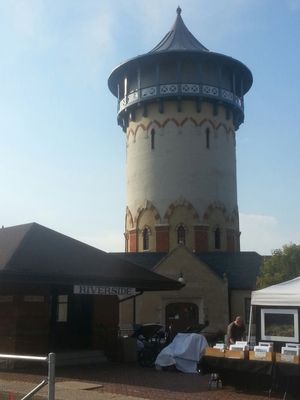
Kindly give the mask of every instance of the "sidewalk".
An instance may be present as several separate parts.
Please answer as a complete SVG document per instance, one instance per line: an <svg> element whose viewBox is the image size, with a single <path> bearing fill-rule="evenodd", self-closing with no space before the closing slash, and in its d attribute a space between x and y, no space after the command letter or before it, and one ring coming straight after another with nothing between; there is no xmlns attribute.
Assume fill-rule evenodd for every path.
<svg viewBox="0 0 300 400"><path fill-rule="evenodd" d="M210 391L208 387L209 377L198 374L184 374L177 371L157 371L151 368L143 368L133 363L123 364L108 363L95 366L90 366L57 368L56 375L56 400L142 400L146 399L154 400L268 400L268 393L250 394L236 392L233 388L226 388ZM33 370L29 373L24 371L4 372L0 371L0 399L18 400L44 379L47 372L42 370ZM47 385L33 398L37 400L47 399Z"/></svg>
<svg viewBox="0 0 300 400"><path fill-rule="evenodd" d="M66 381L64 382L57 382L55 390L55 399L58 400L137 400L137 397L126 396L118 394L108 393L106 392L100 393L95 389L97 385L86 384L83 382ZM0 379L0 399L18 400L26 394L30 392L35 386L33 383L16 381L8 381ZM46 386L38 392L33 398L37 400L46 400L48 388Z"/></svg>

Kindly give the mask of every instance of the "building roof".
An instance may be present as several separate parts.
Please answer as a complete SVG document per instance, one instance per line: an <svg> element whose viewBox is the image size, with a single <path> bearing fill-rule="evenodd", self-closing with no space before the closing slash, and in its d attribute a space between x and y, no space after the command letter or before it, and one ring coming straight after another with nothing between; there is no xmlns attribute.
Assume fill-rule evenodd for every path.
<svg viewBox="0 0 300 400"><path fill-rule="evenodd" d="M166 257L167 257L169 253L163 252L117 252L113 253L109 253L126 260L132 262L137 265L147 269L150 270L154 269L154 267Z"/></svg>
<svg viewBox="0 0 300 400"><path fill-rule="evenodd" d="M205 263L220 276L224 276L224 273L228 280L228 286L230 289L253 290L256 286L256 279L259 273L261 265L263 261L263 257L255 252L242 252L234 253L212 252L210 253L196 253L195 256L203 262Z"/></svg>
<svg viewBox="0 0 300 400"><path fill-rule="evenodd" d="M165 36L149 53L153 53L169 51L203 51L207 52L209 50L201 44L193 35L188 29L184 23L181 16L181 9L179 6L177 9L177 17L173 25L170 30Z"/></svg>
<svg viewBox="0 0 300 400"><path fill-rule="evenodd" d="M226 276L228 280L228 285L229 289L251 290L255 289L256 281L263 259L264 258L255 252L241 252L237 253L217 252L207 252L203 253L193 253L194 256L200 261L204 263L219 276L222 277ZM144 268L151 270L169 254L167 253L152 253L146 252L144 253L113 253L119 257L120 257L139 265Z"/></svg>
<svg viewBox="0 0 300 400"><path fill-rule="evenodd" d="M111 92L117 97L118 95L118 84L129 72L137 69L144 65L153 66L155 62L161 62L172 57L179 58L185 58L188 54L195 61L196 59L226 65L234 70L239 72L243 78L243 93L248 93L253 81L252 74L248 67L241 62L229 56L223 54L210 51L195 38L185 25L181 16L181 10L178 6L177 15L175 22L171 28L161 41L149 52L139 55L124 62L117 66L111 73L108 79L108 85Z"/></svg>
<svg viewBox="0 0 300 400"><path fill-rule="evenodd" d="M0 229L0 282L6 281L71 285L79 284L132 287L141 290L174 290L183 287L179 282L163 277L144 268L140 268L129 261L120 259L112 255L74 239L50 229L36 223L27 224Z"/></svg>

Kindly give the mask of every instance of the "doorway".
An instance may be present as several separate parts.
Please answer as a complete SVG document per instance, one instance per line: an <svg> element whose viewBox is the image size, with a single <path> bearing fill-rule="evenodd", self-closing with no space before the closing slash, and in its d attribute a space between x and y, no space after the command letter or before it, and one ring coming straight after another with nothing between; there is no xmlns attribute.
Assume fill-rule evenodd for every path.
<svg viewBox="0 0 300 400"><path fill-rule="evenodd" d="M51 334L51 350L77 350L90 349L92 346L92 321L94 300L94 296L90 295L59 294L52 297Z"/></svg>
<svg viewBox="0 0 300 400"><path fill-rule="evenodd" d="M174 335L179 332L185 332L189 327L197 325L199 321L199 312L198 307L195 303L179 302L177 303L171 303L166 306L166 327L168 328L172 325L172 331Z"/></svg>

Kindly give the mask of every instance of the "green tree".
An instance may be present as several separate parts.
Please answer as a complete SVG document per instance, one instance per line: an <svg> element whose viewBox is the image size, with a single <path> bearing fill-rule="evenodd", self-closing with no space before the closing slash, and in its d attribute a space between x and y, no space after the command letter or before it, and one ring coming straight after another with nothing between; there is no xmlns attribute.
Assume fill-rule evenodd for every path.
<svg viewBox="0 0 300 400"><path fill-rule="evenodd" d="M266 258L261 267L259 275L257 279L257 288L260 289L268 286L286 281L294 278L300 276L300 245L292 244L287 245L283 245L282 249L277 249L272 251L272 256Z"/></svg>

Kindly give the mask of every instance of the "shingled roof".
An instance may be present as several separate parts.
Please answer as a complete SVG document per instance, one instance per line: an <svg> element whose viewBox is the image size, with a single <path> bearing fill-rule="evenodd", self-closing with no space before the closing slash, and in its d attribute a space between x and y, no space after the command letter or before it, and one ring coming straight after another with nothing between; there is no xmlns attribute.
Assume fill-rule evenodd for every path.
<svg viewBox="0 0 300 400"><path fill-rule="evenodd" d="M159 275L144 268L140 268L129 261L120 259L112 255L36 223L31 223L12 227L0 229L0 281L40 283L59 284L69 285L80 284L132 287L142 290L174 290L183 287L178 282Z"/></svg>
<svg viewBox="0 0 300 400"><path fill-rule="evenodd" d="M225 274L228 280L228 285L229 289L252 290L256 288L256 279L259 273L259 270L263 260L262 256L255 252L241 252L237 253L217 252L206 252L204 253L193 253L193 255L221 277ZM167 253L152 253L147 252L143 253L112 253L119 257L135 263L136 264L144 268L151 270L169 254Z"/></svg>
<svg viewBox="0 0 300 400"><path fill-rule="evenodd" d="M160 42L149 52L152 53L162 52L169 51L203 51L207 52L209 50L201 44L188 29L184 23L181 16L181 9L179 6L177 9L177 17L173 25L170 30Z"/></svg>
<svg viewBox="0 0 300 400"><path fill-rule="evenodd" d="M212 252L208 253L196 253L195 256L200 260L205 263L220 276L224 276L224 273L228 280L228 287L231 289L237 289L252 290L256 288L256 279L259 273L260 267L263 261L263 257L255 252L224 253L220 252Z"/></svg>

